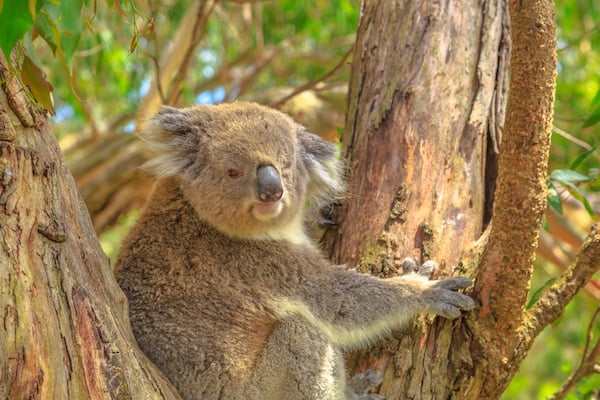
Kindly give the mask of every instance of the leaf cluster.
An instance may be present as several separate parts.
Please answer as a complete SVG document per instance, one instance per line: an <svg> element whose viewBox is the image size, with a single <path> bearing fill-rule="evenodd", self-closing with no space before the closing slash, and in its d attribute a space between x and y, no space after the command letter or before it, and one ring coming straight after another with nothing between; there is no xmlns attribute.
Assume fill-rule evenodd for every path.
<svg viewBox="0 0 600 400"><path fill-rule="evenodd" d="M585 150L600 146L600 135L598 130L600 119L600 51L600 4L595 0L558 0L556 4L558 31L558 54L559 58L555 110L555 125L578 139L577 143L586 144ZM552 168L564 168L579 156L580 150L573 140L554 134L551 161ZM596 151L596 157L590 157L585 160L583 167L591 168L598 163L598 155Z"/></svg>

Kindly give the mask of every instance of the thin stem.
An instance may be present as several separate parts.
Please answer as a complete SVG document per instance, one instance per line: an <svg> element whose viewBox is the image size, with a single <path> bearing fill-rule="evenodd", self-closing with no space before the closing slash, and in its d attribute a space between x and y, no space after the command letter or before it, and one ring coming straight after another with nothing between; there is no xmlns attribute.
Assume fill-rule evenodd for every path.
<svg viewBox="0 0 600 400"><path fill-rule="evenodd" d="M321 82L326 80L332 76L340 70L344 66L346 61L353 51L353 48L349 48L351 49L344 55L340 61L335 67L325 74L296 88L289 94L269 105L274 108L280 107L289 100L299 94L305 91L313 88Z"/></svg>
<svg viewBox="0 0 600 400"><path fill-rule="evenodd" d="M561 400L565 398L569 392L573 390L578 383L586 376L597 372L597 362L600 357L600 339L598 339L590 352L589 350L593 335L592 333L595 322L600 313L600 307L598 307L595 312L588 327L586 337L586 341L581 361L579 366L572 374L563 385L549 400Z"/></svg>

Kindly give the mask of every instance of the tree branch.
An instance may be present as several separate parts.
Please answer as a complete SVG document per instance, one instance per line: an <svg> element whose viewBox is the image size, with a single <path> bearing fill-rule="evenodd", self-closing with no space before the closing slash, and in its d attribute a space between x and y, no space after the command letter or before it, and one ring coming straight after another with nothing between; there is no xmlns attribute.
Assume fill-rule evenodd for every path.
<svg viewBox="0 0 600 400"><path fill-rule="evenodd" d="M182 67L182 63L186 63L185 67L189 66L189 62L190 52L197 46L202 28L206 20L214 5L214 0L196 0L190 7L182 21L180 27L173 40L168 54L163 58L164 62L159 65L157 69L157 75L152 84L150 89L140 105L136 121L136 125L140 126L147 119L154 114L163 100L162 98L168 98L167 89L174 90L173 82L178 82L173 78L176 72L178 72L177 76L183 76L184 72Z"/></svg>
<svg viewBox="0 0 600 400"><path fill-rule="evenodd" d="M507 351L510 346L507 342L514 340L514 333L521 323L523 316L518 310L523 309L526 302L542 217L546 207L546 179L552 122L556 74L555 27L553 6L542 0L523 2L512 0L509 6L513 41L511 63L511 84L502 149L499 159L497 186L493 211L493 219L489 241L483 255L475 288L481 302L479 313L482 323L501 340L506 339Z"/></svg>
<svg viewBox="0 0 600 400"><path fill-rule="evenodd" d="M469 322L478 334L477 339L485 353L486 362L492 361L497 366L492 369L498 372L493 379L486 379L482 391L483 397L495 397L502 392L520 365L511 360L520 344L518 334L524 321L524 309L527 299L542 218L547 205L546 182L556 80L556 28L554 4L545 0L520 1L510 0L509 7L512 42L512 53L510 63L511 77L502 147L498 162L498 173L493 210L493 217L489 240L481 259L479 272L474 285L474 294L481 301L477 316Z"/></svg>
<svg viewBox="0 0 600 400"><path fill-rule="evenodd" d="M600 267L600 229L596 224L592 229L582 246L575 261L569 269L562 275L560 279L546 291L538 301L526 314L526 324L522 335L524 339L524 343L527 347L539 333L549 324L556 320L563 313L564 308L581 288L585 286L592 276Z"/></svg>
<svg viewBox="0 0 600 400"><path fill-rule="evenodd" d="M212 11L215 3L211 1L206 1L203 7L198 9L191 34L192 39L189 45L186 49L176 75L171 84L171 92L167 99L167 104L174 104L181 93L181 84L184 80L192 63L194 52L202 37L203 30L206 24L208 17Z"/></svg>
<svg viewBox="0 0 600 400"><path fill-rule="evenodd" d="M278 109L289 100L295 96L303 92L311 89L321 82L322 82L329 78L339 71L344 66L346 61L353 51L352 47L342 58L338 63L338 64L325 74L296 88L290 93L277 101L271 104L269 106Z"/></svg>

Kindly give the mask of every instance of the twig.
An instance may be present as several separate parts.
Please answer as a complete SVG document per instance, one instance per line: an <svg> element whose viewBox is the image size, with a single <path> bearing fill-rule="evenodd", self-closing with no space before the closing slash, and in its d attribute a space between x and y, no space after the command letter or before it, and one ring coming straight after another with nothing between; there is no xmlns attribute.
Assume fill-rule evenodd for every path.
<svg viewBox="0 0 600 400"><path fill-rule="evenodd" d="M548 399L551 400L563 400L572 389L586 376L597 372L597 362L600 357L600 340L599 338L590 352L589 350L593 335L592 333L595 322L600 313L600 307L598 307L593 315L586 334L586 341L580 365L557 392Z"/></svg>
<svg viewBox="0 0 600 400"><path fill-rule="evenodd" d="M590 29L589 29L583 32L582 33L580 37L575 40L567 42L565 46L561 48L557 49L557 52L562 52L575 45L579 46L579 45L583 39L591 35L600 29L600 24L597 24Z"/></svg>
<svg viewBox="0 0 600 400"><path fill-rule="evenodd" d="M580 139L579 139L565 131L555 126L553 126L553 132L559 135L573 143L587 150L592 150L592 146L586 142ZM600 160L600 155L595 152L592 154L596 159Z"/></svg>
<svg viewBox="0 0 600 400"><path fill-rule="evenodd" d="M157 72L161 74L155 77L149 90L139 106L136 122L137 127L143 126L145 122L158 108L161 102L173 100L172 92L177 92L177 86L186 72L192 57L193 52L199 41L199 37L206 20L213 8L215 0L195 0L189 7L188 11L181 22L178 30L172 42L167 56L161 58L160 67ZM175 79L171 77L176 73ZM162 96L159 92L163 92Z"/></svg>
<svg viewBox="0 0 600 400"><path fill-rule="evenodd" d="M289 40L284 40L282 43L275 47L262 52L257 59L251 70L251 72L241 78L237 83L237 90L232 90L228 96L228 101L233 101L238 98L250 88L258 75L261 72L270 64L273 59L279 55L287 48L291 45Z"/></svg>
<svg viewBox="0 0 600 400"><path fill-rule="evenodd" d="M279 108L285 103L292 98L301 93L305 91L313 88L319 83L326 80L332 76L340 70L344 66L346 61L353 51L353 47L351 47L336 66L324 75L306 83L300 86L295 89L289 94L285 96L279 100L275 102L270 104L270 107Z"/></svg>
<svg viewBox="0 0 600 400"><path fill-rule="evenodd" d="M191 64L195 50L197 46L202 38L202 33L207 20L215 5L215 3L211 1L207 9L199 8L197 12L197 15L192 32L192 38L191 42L187 48L180 67L177 71L177 73L171 84L171 92L167 100L167 104L174 104L180 93L180 85L184 80Z"/></svg>
<svg viewBox="0 0 600 400"><path fill-rule="evenodd" d="M553 126L553 132L563 137L573 143L587 150L591 150L593 147L586 142L581 140L561 129L555 126Z"/></svg>

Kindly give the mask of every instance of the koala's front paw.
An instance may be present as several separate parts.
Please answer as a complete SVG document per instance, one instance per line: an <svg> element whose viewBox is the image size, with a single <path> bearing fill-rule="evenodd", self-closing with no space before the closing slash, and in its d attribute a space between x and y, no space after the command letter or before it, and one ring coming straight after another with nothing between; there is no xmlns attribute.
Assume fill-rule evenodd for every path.
<svg viewBox="0 0 600 400"><path fill-rule="evenodd" d="M471 280L465 277L454 277L439 281L434 281L433 285L423 293L428 298L431 311L448 319L455 319L461 315L461 310L468 311L475 308L475 303L472 298L464 294L455 291L466 288L472 285Z"/></svg>
<svg viewBox="0 0 600 400"><path fill-rule="evenodd" d="M381 384L383 377L379 372L369 369L352 377L351 382L351 388L352 394L348 397L354 400L385 400L385 398L377 394L368 394L367 392Z"/></svg>
<svg viewBox="0 0 600 400"><path fill-rule="evenodd" d="M432 281L429 287L423 291L422 295L430 311L445 318L454 319L461 315L461 310L468 311L475 308L475 303L472 298L464 294L455 291L466 288L472 285L471 280L465 277L458 276L438 281ZM437 262L430 260L419 267L415 259L409 258L405 258L402 263L403 274L416 274L429 279L437 267Z"/></svg>

